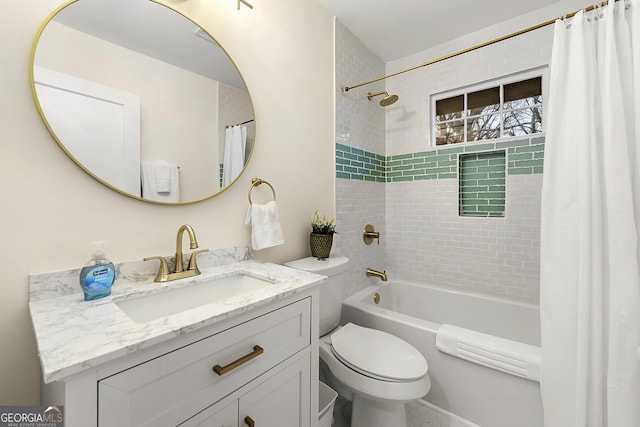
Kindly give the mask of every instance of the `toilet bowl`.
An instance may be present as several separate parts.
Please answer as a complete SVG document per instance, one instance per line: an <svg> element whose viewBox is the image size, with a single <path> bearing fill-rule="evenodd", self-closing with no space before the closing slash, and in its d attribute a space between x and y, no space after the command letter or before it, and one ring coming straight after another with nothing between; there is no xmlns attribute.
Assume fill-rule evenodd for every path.
<svg viewBox="0 0 640 427"><path fill-rule="evenodd" d="M344 398L353 402L351 427L407 426L404 403L423 397L428 393L431 384L427 372L428 368L426 360L415 348L404 341L388 333L348 323L335 331L320 338L320 360L326 367L325 373L328 383Z"/></svg>
<svg viewBox="0 0 640 427"><path fill-rule="evenodd" d="M407 342L391 334L349 323L343 326L338 326L340 317L341 303L347 278L348 260L345 256L323 260L309 258L288 262L287 266L328 276L328 282L320 286L320 331L319 350L321 369L325 381L345 399L352 401L351 427L401 427L407 424L404 403L421 398L427 394L431 385L428 375L428 365L421 353Z"/></svg>

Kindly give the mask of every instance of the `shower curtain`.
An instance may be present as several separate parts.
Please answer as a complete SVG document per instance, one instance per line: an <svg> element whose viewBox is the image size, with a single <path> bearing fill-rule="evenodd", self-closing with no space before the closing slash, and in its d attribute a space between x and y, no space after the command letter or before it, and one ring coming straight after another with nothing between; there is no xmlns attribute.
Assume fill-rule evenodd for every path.
<svg viewBox="0 0 640 427"><path fill-rule="evenodd" d="M629 0L609 4L590 13L579 12L570 20L556 22L550 70L542 201L541 246L541 296L542 360L541 387L546 427L640 427L640 284L639 262L640 196L640 81L635 77L640 75L640 0Z"/></svg>
<svg viewBox="0 0 640 427"><path fill-rule="evenodd" d="M247 130L245 126L241 125L226 127L223 161L223 168L222 187L225 188L237 177L244 168L245 150Z"/></svg>

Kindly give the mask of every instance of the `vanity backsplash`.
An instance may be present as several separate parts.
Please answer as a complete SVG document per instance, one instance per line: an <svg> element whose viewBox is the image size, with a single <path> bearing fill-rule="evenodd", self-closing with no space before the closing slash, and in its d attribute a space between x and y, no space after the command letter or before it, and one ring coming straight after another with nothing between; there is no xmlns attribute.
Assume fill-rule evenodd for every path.
<svg viewBox="0 0 640 427"><path fill-rule="evenodd" d="M80 268L64 271L35 274L29 275L30 297L30 302L39 301L82 292L79 282ZM116 280L114 284L113 293L120 293L128 291L131 286L141 282L147 282L153 279L159 270L157 261L153 262L140 260L116 264ZM198 255L198 264L201 269L220 266L236 262L247 261L253 259L253 254L250 244L236 247L216 249ZM172 254L165 257L170 264L171 262Z"/></svg>

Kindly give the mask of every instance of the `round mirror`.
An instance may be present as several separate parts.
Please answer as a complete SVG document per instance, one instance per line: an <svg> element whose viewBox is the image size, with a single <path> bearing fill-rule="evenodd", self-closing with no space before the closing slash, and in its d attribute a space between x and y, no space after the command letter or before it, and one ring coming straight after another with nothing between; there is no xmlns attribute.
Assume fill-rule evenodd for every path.
<svg viewBox="0 0 640 427"><path fill-rule="evenodd" d="M83 169L105 185L134 198L155 203L178 204L191 203L212 197L230 186L243 171L251 155L255 139L255 126L252 102L243 78L226 52L205 30L178 12L151 0L77 0L64 4L46 20L36 38L32 53L32 79L34 98L45 124L62 149Z"/></svg>

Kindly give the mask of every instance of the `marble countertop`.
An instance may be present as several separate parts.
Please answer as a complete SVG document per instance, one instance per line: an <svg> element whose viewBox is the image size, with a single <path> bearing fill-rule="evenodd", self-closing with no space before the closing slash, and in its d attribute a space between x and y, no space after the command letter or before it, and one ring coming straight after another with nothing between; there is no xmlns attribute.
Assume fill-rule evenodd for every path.
<svg viewBox="0 0 640 427"><path fill-rule="evenodd" d="M134 281L118 278L114 284L111 296L93 301L84 301L83 294L78 292L44 299L32 298L29 305L41 363L44 383L49 383L100 365L136 351L171 339L175 337L216 323L290 295L306 290L325 281L326 277L274 264L250 260L201 269L203 275L164 283L154 283L152 277L145 276L142 280ZM151 294L205 280L234 275L240 273L248 274L275 282L259 289L145 323L135 323L116 305L116 301Z"/></svg>

